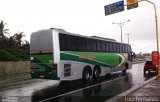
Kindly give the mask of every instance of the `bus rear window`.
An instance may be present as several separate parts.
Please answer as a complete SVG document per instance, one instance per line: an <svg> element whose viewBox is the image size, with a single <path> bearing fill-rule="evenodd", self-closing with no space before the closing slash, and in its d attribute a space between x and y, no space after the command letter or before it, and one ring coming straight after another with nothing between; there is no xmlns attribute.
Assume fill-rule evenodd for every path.
<svg viewBox="0 0 160 102"><path fill-rule="evenodd" d="M43 53L52 52L53 50L53 43L52 36L52 32L48 30L49 31L45 31L37 32L31 35L31 48L30 46L31 53L40 53L38 52Z"/></svg>

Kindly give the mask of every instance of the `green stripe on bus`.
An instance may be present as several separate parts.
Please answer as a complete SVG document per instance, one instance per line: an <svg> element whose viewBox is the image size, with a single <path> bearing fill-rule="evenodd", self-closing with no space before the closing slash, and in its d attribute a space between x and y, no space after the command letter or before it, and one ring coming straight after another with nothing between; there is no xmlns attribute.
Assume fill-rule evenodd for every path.
<svg viewBox="0 0 160 102"><path fill-rule="evenodd" d="M67 60L81 62L87 63L95 65L99 65L105 67L116 67L120 65L122 63L123 65L124 61L122 55L121 56L115 53L106 53L90 52L63 52L62 54L61 52L61 56L60 59L63 60Z"/></svg>
<svg viewBox="0 0 160 102"><path fill-rule="evenodd" d="M31 60L31 63L37 63L37 64L47 68L52 68L53 66L53 64L49 64L49 60L53 60L53 59L52 55L53 56L52 54L48 54L44 55L35 55L31 56L33 57L33 60Z"/></svg>
<svg viewBox="0 0 160 102"><path fill-rule="evenodd" d="M53 54L45 54L41 55L34 55L30 56L33 57L33 60L31 60L31 63L34 63L38 65L46 68L47 69L45 70L53 68L53 64L49 64L49 60L52 60L53 62ZM48 72L34 71L36 72L32 73L32 77L35 78L39 78L39 75L45 75L43 76L47 79L50 79L59 80L59 78L56 72L52 72L52 74L48 74L50 73ZM51 70L47 70L49 71Z"/></svg>

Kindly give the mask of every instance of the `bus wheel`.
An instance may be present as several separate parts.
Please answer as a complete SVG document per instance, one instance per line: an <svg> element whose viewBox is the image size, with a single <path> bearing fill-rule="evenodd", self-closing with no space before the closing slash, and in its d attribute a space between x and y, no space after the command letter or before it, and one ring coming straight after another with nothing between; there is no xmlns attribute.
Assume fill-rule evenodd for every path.
<svg viewBox="0 0 160 102"><path fill-rule="evenodd" d="M106 75L106 79L107 78L111 76L111 73L107 73Z"/></svg>
<svg viewBox="0 0 160 102"><path fill-rule="evenodd" d="M90 67L88 66L89 67L85 67L82 74L82 79L85 81L89 81L90 80L92 71Z"/></svg>
<svg viewBox="0 0 160 102"><path fill-rule="evenodd" d="M97 79L100 75L101 74L101 70L99 66L95 66L93 70L93 79Z"/></svg>
<svg viewBox="0 0 160 102"><path fill-rule="evenodd" d="M124 75L126 73L126 69L123 69L122 72Z"/></svg>
<svg viewBox="0 0 160 102"><path fill-rule="evenodd" d="M146 75L146 70L144 68L144 75Z"/></svg>
<svg viewBox="0 0 160 102"><path fill-rule="evenodd" d="M127 63L124 67L123 71L122 69L122 74L126 74L127 68L128 70L128 66Z"/></svg>

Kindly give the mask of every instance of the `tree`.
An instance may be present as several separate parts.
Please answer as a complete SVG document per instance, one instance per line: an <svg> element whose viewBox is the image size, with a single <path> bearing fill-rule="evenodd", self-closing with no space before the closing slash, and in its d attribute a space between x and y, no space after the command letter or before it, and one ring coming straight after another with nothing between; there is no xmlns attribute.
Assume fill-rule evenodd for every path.
<svg viewBox="0 0 160 102"><path fill-rule="evenodd" d="M2 19L0 22L0 61L19 61L28 60L30 59L29 54L30 54L29 51L30 45L28 41L24 41L21 39L25 36L23 32L19 32L14 34L13 36L8 36L10 37L6 36L10 34L8 33L9 29L5 29L6 22L5 24Z"/></svg>
<svg viewBox="0 0 160 102"><path fill-rule="evenodd" d="M23 32L19 32L14 34L14 38L18 46L21 46L22 41L23 43L22 39L25 35L24 36Z"/></svg>
<svg viewBox="0 0 160 102"><path fill-rule="evenodd" d="M9 29L5 29L5 25L7 24L2 21L4 20L1 20L0 25L0 47L1 49L5 48L5 47L7 43L8 38L4 35L6 34L10 34L8 33Z"/></svg>
<svg viewBox="0 0 160 102"><path fill-rule="evenodd" d="M5 25L7 24L2 21L4 20L1 20L0 25L0 38L5 38L5 34L9 34L8 35L10 34L8 33L9 29L5 29Z"/></svg>
<svg viewBox="0 0 160 102"><path fill-rule="evenodd" d="M8 48L15 48L16 46L16 41L14 40L14 36L10 36L10 38L8 40Z"/></svg>

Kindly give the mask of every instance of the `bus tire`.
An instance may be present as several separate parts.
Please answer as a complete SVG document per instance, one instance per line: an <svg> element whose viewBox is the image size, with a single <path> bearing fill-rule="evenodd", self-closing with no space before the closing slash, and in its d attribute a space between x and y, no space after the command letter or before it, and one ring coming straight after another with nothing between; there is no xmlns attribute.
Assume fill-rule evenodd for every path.
<svg viewBox="0 0 160 102"><path fill-rule="evenodd" d="M144 74L145 75L146 75L146 71L145 68L143 72Z"/></svg>
<svg viewBox="0 0 160 102"><path fill-rule="evenodd" d="M91 77L92 73L92 71L90 67L88 66L83 69L82 78L84 81L89 81Z"/></svg>
<svg viewBox="0 0 160 102"><path fill-rule="evenodd" d="M93 79L97 79L99 76L100 78L101 70L99 66L95 66L93 70Z"/></svg>
<svg viewBox="0 0 160 102"><path fill-rule="evenodd" d="M106 73L105 77L107 78L111 76L111 73Z"/></svg>
<svg viewBox="0 0 160 102"><path fill-rule="evenodd" d="M124 69L122 70L122 74L126 74L126 72L128 68L128 64L127 63L124 65Z"/></svg>

